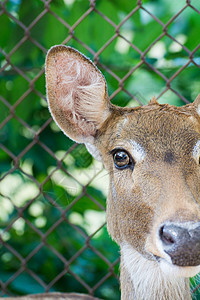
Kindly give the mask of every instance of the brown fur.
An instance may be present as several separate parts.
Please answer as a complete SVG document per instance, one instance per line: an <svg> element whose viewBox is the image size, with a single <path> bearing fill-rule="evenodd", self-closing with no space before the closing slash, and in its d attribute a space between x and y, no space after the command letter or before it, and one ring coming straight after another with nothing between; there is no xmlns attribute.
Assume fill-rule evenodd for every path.
<svg viewBox="0 0 200 300"><path fill-rule="evenodd" d="M112 127L106 126L106 132L103 127L103 133L99 132L98 139L99 146L104 158L104 164L110 172L110 184L114 183L117 191L117 200L110 194L108 198L108 206L107 210L108 218L108 228L111 235L119 244L124 239L130 242L139 252L144 252L144 242L147 238L146 236L152 229L152 223L154 219L156 229L158 224L168 220L177 220L177 214L180 215L179 221L192 220L196 221L200 220L199 204L194 201L193 196L198 203L199 184L199 174L195 162L188 158L188 153L191 153L193 146L200 136L200 130L199 117L193 107L189 105L183 108L177 108L167 105L151 104L136 110L130 110L130 113L125 112L128 120L125 128L122 129L119 137L113 129L122 125L124 116L112 117ZM145 164L139 164L135 166L134 173L134 178L130 169L122 171L114 170L112 160L107 153L118 145L118 141L120 141L120 146L131 152L130 146L127 141L132 139L137 140L147 151L147 160ZM170 150L173 154L173 164L165 161L165 155ZM158 255L157 249L155 249L153 254ZM105 135L108 137L105 144L104 139ZM194 120L189 119L192 116L196 116ZM164 201L157 202L158 197ZM165 201L167 196L170 201ZM176 213L181 209L181 213ZM185 185L184 181L189 183Z"/></svg>
<svg viewBox="0 0 200 300"><path fill-rule="evenodd" d="M200 95L193 104L189 104L183 107L175 107L167 104L161 105L154 98L147 106L134 108L120 108L112 105L108 100L106 84L103 77L95 66L83 56L71 48L58 46L50 50L47 57L46 68L47 92L50 110L56 122L67 135L78 142L83 142L91 144L101 156L104 164L110 174L110 189L107 204L107 216L108 230L112 237L121 246L127 243L147 260L155 261L155 256L164 257L156 243L158 227L165 222L200 222L200 203L199 199L200 187L200 172L198 163L192 156L193 149L200 137L200 119L199 115ZM71 70L67 69L68 59L78 61L81 69L80 74L84 74L81 82L87 82L88 90L91 80L87 79L95 76L100 84L99 89L92 90L92 96L88 93L83 102L80 96L64 101L64 97L70 92L70 88L74 88L71 82L66 82L69 76L76 76L76 69ZM119 170L114 166L112 151L116 148L123 148L133 156L133 141L142 147L145 152L145 158L140 161L133 157L136 162L133 172L130 168ZM123 300L133 299L135 293L130 277L122 265L122 273L121 277L122 295ZM188 280L182 285L188 289ZM162 299L171 299L165 293ZM178 298L182 299L181 295L177 292ZM90 77L87 72L93 72ZM140 148L137 152L142 155ZM73 114L77 114L74 120ZM82 69L86 68L86 72Z"/></svg>

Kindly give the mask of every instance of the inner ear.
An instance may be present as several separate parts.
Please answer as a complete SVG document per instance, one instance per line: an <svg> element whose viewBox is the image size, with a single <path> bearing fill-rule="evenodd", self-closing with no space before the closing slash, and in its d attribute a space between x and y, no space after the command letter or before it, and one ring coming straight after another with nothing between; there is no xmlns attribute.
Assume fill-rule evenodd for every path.
<svg viewBox="0 0 200 300"><path fill-rule="evenodd" d="M84 142L83 138L94 136L110 113L110 109L109 108L111 105L108 99L106 83L104 77L94 64L91 61L74 49L66 46L57 46L50 49L47 56L46 63L46 73L47 91L49 107L54 119L62 130L71 138L79 142Z"/></svg>

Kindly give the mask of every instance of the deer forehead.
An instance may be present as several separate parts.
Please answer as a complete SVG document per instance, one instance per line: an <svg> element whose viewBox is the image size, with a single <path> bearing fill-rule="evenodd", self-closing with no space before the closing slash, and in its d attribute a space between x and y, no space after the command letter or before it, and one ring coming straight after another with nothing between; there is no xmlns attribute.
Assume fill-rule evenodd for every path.
<svg viewBox="0 0 200 300"><path fill-rule="evenodd" d="M191 114L182 114L176 107L177 111L164 110L160 111L159 109L152 110L142 107L135 111L135 110L113 118L111 124L106 126L106 135L107 137L106 142L110 150L117 148L125 149L132 154L136 161L141 161L146 157L152 156L155 158L161 158L166 162L171 163L180 157L185 158L193 156L193 157L198 158L200 145L200 129L195 117L191 116Z"/></svg>

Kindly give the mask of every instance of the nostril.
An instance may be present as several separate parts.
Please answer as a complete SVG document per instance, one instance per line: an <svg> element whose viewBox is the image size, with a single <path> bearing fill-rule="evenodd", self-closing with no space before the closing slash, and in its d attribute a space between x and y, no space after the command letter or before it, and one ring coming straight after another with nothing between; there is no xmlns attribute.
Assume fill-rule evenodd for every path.
<svg viewBox="0 0 200 300"><path fill-rule="evenodd" d="M179 225L172 223L163 224L160 228L158 232L160 240L162 243L162 249L165 253L169 255L173 264L180 266L195 266L200 265L200 228L199 223L192 223L192 225L187 223L183 223Z"/></svg>
<svg viewBox="0 0 200 300"><path fill-rule="evenodd" d="M165 226L162 226L160 229L159 233L161 241L166 245L171 245L175 243L175 239L173 237L173 232L172 234L171 230L166 229Z"/></svg>

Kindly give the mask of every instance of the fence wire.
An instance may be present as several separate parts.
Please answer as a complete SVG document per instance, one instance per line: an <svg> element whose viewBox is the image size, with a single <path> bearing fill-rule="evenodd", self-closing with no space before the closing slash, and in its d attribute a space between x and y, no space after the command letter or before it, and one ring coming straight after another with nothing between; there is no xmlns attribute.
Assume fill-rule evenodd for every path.
<svg viewBox="0 0 200 300"><path fill-rule="evenodd" d="M114 289L118 291L118 268L119 262L117 246L109 240L105 233L105 196L102 187L108 177L101 165L93 162L84 147L71 142L59 132L50 116L46 105L44 75L44 59L48 48L55 44L65 44L74 46L92 58L111 82L110 92L111 100L119 104L145 104L147 100L141 91L133 90L130 85L130 78L137 77L138 71L145 70L161 82L160 89L156 89L156 98L161 101L169 96L178 99L178 104L189 103L199 87L184 93L184 85L176 84L193 72L194 82L200 74L200 40L198 35L192 37L194 41L193 47L188 47L182 30L175 35L177 22L190 27L200 25L200 8L199 1L180 1L171 5L175 8L169 17L159 19L159 14L154 5L161 4L157 8L161 10L166 1L133 1L117 20L114 12L103 9L105 3L111 1L41 0L34 1L0 0L0 26L2 33L0 53L1 65L0 110L0 142L1 150L0 155L2 162L0 184L0 225L0 246L1 260L0 295L3 296L37 292L46 292L58 290L65 292L78 291L111 299L119 299L119 293L112 294ZM80 28L88 29L86 21L92 28L94 19L106 25L97 32L96 40L101 42L95 47L89 31L83 39L79 32ZM128 52L130 60L128 63L115 57L108 62L106 54L113 45L122 59ZM141 39L146 38L145 46L135 43L134 28L141 33ZM190 13L198 23L184 24L184 18ZM168 44L173 57L167 60L167 53L163 53L163 44ZM45 41L40 38L48 18L48 36ZM149 23L154 24L148 28L150 39L142 30L142 25ZM105 245L115 247L116 253L104 251ZM94 270L92 264L96 262L100 265ZM99 238L104 247L98 248ZM57 147L55 136L59 136L59 143ZM142 77L144 90L146 77ZM71 14L77 13L72 22ZM194 294L199 289L198 285L194 288ZM116 5L123 6L120 1L116 1ZM95 216L87 209L88 204ZM42 169L39 176L35 170ZM35 10L31 11L34 2L36 6ZM81 10L72 10L77 5ZM106 33L107 27L110 31L110 36ZM173 60L176 67L170 67ZM45 165L47 157L50 165ZM79 210L84 208L84 216ZM8 25L8 32L3 28ZM13 91L13 99L9 98ZM31 116L31 106L34 112ZM30 61L37 61L34 65ZM138 21L139 16L143 23ZM134 64L130 64L131 58ZM135 24L132 29L131 24ZM23 54L26 59L22 59ZM73 241L73 246L69 245Z"/></svg>

